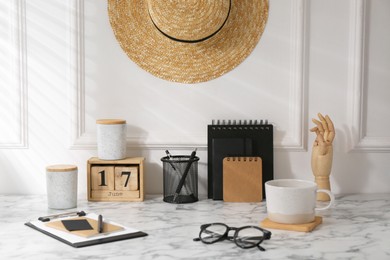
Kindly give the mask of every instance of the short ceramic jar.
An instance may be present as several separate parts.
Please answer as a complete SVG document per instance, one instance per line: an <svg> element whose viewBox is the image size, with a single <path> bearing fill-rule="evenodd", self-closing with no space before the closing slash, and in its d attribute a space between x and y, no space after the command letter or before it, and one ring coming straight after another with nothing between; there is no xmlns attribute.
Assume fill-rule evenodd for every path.
<svg viewBox="0 0 390 260"><path fill-rule="evenodd" d="M77 180L78 170L77 166L73 165L52 165L46 167L46 181L47 191L48 207L54 209L66 209L73 208L77 207Z"/></svg>
<svg viewBox="0 0 390 260"><path fill-rule="evenodd" d="M97 133L98 155L99 159L104 160L115 160L124 159L126 156L126 121L121 119L100 119L96 121L97 127Z"/></svg>

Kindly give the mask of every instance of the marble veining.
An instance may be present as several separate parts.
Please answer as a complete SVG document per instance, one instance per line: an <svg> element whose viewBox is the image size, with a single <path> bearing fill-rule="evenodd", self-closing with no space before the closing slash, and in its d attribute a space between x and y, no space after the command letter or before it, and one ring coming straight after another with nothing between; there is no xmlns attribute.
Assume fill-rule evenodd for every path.
<svg viewBox="0 0 390 260"><path fill-rule="evenodd" d="M198 236L200 225L205 223L224 222L230 226L257 225L266 217L266 203L227 203L201 198L199 202L188 204L171 204L163 202L162 196L147 196L144 202L90 202L79 199L77 209L100 214L111 220L143 231L150 234L146 237L81 248L73 248L24 225L26 221L31 220L43 215L69 211L52 210L47 208L46 196L22 196L0 195L0 251L1 259L214 259L363 259L390 259L390 194L355 195L337 196L335 206L321 213L324 222L311 233L276 230L272 230L272 238L261 245L267 250L262 252L255 248L245 250L228 241L208 245L192 240Z"/></svg>

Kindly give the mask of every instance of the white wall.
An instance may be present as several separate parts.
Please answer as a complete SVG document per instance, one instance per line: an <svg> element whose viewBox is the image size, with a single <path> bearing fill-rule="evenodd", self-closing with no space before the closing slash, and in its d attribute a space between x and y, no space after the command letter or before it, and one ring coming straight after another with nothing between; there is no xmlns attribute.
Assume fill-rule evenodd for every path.
<svg viewBox="0 0 390 260"><path fill-rule="evenodd" d="M275 178L292 178L313 179L310 167L311 146L314 136L307 130L313 126L311 119L319 112L330 115L336 127L335 151L331 182L333 190L337 193L365 192L390 192L390 131L390 72L390 34L388 28L390 21L390 0L352 0L348 1L328 0L313 1L295 0L290 1L270 0L269 19L264 33L254 52L237 68L221 77L205 83L189 85L168 82L155 77L142 70L127 57L115 39L108 21L106 1L102 0L28 0L15 0L0 2L0 167L0 194L45 194L45 167L50 164L69 163L79 165L79 193L86 194L86 161L97 154L95 122L97 118L122 118L128 121L128 155L146 157L145 188L149 194L162 192L162 171L160 158L164 156L164 150L169 149L172 154L189 154L196 146L200 159L199 193L207 194L207 125L214 119L267 119L275 125Z"/></svg>

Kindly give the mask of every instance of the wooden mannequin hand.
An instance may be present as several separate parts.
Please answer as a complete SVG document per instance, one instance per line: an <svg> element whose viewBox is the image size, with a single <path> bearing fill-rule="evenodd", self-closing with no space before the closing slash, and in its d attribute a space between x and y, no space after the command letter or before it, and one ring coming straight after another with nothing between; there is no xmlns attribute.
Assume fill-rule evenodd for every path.
<svg viewBox="0 0 390 260"><path fill-rule="evenodd" d="M333 155L333 148L331 142L330 144L323 142L316 143L316 141L314 145L313 144L312 157L311 164L313 173L315 177L329 177L331 172L332 163Z"/></svg>
<svg viewBox="0 0 390 260"><path fill-rule="evenodd" d="M332 165L333 153L333 148L332 143L334 139L335 135L334 125L329 116L323 116L319 112L318 116L321 121L314 119L312 120L317 126L309 130L316 133L316 138L313 144L312 159L311 163L313 172L314 175L320 177L328 177L330 174Z"/></svg>
<svg viewBox="0 0 390 260"><path fill-rule="evenodd" d="M313 144L311 163L312 170L317 184L319 189L326 189L330 190L329 176L331 172L333 156L333 148L332 143L334 139L335 135L335 131L333 123L328 116L323 117L319 112L318 116L320 120L313 119L312 121L317 125L309 131L316 133L316 138ZM322 196L323 198L319 199L319 196L316 197L320 200L327 200L328 196L324 194L317 194Z"/></svg>

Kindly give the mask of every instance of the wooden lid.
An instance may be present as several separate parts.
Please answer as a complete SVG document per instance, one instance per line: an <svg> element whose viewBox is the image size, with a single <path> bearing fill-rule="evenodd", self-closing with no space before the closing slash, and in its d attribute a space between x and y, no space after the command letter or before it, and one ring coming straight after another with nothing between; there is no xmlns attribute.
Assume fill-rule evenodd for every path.
<svg viewBox="0 0 390 260"><path fill-rule="evenodd" d="M96 123L99 124L104 124L108 125L115 124L126 124L126 120L120 119L100 119L96 120Z"/></svg>
<svg viewBox="0 0 390 260"><path fill-rule="evenodd" d="M77 166L73 165L51 165L46 167L46 171L51 172L62 172L73 171L77 170Z"/></svg>

